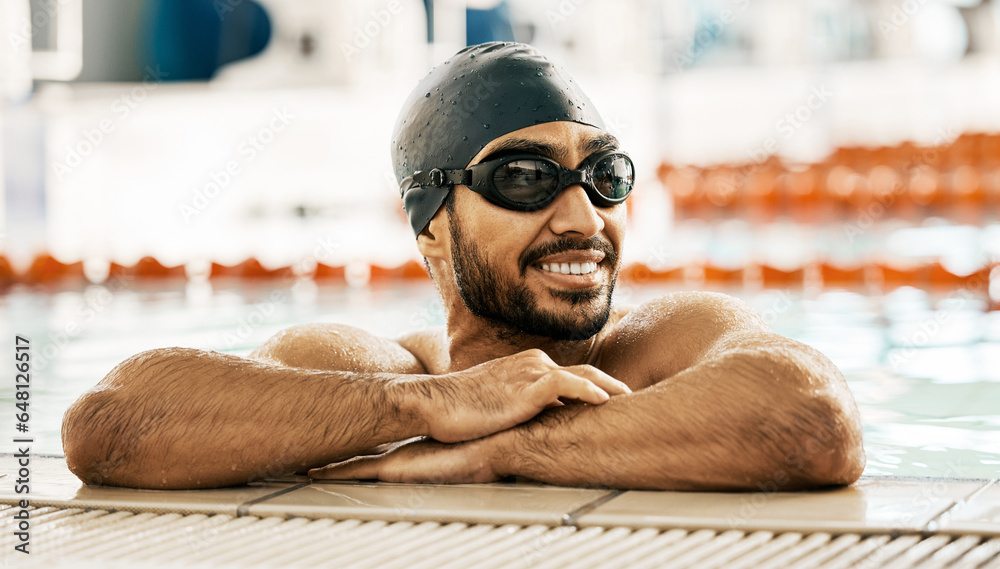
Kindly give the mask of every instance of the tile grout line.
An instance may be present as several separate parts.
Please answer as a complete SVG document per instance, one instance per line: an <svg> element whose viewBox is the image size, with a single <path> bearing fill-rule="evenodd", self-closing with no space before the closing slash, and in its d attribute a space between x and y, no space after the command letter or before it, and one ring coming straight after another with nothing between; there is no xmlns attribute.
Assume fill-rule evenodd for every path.
<svg viewBox="0 0 1000 569"><path fill-rule="evenodd" d="M237 517L248 516L250 507L257 504L299 489L308 486L309 482L302 482L298 483L295 483L286 488L284 488L272 493L240 504L237 508Z"/></svg>
<svg viewBox="0 0 1000 569"><path fill-rule="evenodd" d="M933 533L940 531L939 523L942 517L946 516L950 512L961 504L967 503L985 491L990 487L997 484L997 480L987 480L985 484L960 500L953 500L950 505L927 522L921 530L924 534L928 532Z"/></svg>
<svg viewBox="0 0 1000 569"><path fill-rule="evenodd" d="M577 526L577 521L579 517L593 510L614 498L625 493L627 491L619 489L610 491L606 495L596 499L562 516L561 526Z"/></svg>
<svg viewBox="0 0 1000 569"><path fill-rule="evenodd" d="M993 480L989 480L988 482L965 498L966 502L970 501L986 491L989 488L996 485L1000 485L1000 480L995 479Z"/></svg>
<svg viewBox="0 0 1000 569"><path fill-rule="evenodd" d="M991 478L977 477L966 478L958 477L911 476L895 475L862 475L859 481L899 481L903 482L952 483L978 482L989 483L995 480Z"/></svg>

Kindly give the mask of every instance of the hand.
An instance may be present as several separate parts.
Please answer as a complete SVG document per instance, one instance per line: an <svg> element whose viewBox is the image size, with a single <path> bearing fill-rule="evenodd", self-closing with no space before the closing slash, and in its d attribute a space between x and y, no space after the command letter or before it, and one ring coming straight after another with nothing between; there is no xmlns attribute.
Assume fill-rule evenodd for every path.
<svg viewBox="0 0 1000 569"><path fill-rule="evenodd" d="M543 410L573 400L596 405L604 403L613 395L631 393L626 385L593 366L581 365L563 367L556 364L541 350L533 349L484 363L462 371L419 379L422 385L413 390L418 416L426 426L422 433L440 442L457 442L479 438L508 429L529 420Z"/></svg>
<svg viewBox="0 0 1000 569"><path fill-rule="evenodd" d="M496 481L501 477L494 471L492 460L493 454L488 438L454 444L449 444L426 439L396 447L382 455L359 457L344 462L308 471L311 479L375 479L388 482L423 483L484 483Z"/></svg>

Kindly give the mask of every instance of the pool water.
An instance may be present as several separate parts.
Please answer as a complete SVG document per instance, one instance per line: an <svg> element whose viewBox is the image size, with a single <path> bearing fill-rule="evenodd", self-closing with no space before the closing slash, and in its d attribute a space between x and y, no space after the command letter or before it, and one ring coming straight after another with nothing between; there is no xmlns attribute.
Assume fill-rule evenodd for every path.
<svg viewBox="0 0 1000 569"><path fill-rule="evenodd" d="M984 302L954 293L931 294L904 287L886 295L871 296L839 291L729 291L753 305L776 331L809 344L826 353L844 371L862 411L868 460L866 474L943 477L1000 478L1000 313L987 311ZM44 291L10 289L0 297L0 329L12 356L15 334L30 338L33 357L30 432L34 453L61 453L60 424L65 409L120 361L139 351L158 347L183 346L245 354L280 329L301 322L341 322L390 337L443 323L442 308L431 283L360 288L319 286L308 280L289 286L255 285L244 282L139 285L135 283L93 285L84 290ZM0 400L0 435L9 442L15 433L13 374L9 375ZM633 304L663 293L668 288L622 283L616 293L620 302Z"/></svg>

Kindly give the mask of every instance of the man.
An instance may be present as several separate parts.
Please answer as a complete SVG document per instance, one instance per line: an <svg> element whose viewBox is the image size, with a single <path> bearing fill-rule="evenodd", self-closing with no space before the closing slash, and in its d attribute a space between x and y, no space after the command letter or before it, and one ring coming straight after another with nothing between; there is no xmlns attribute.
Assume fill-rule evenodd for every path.
<svg viewBox="0 0 1000 569"><path fill-rule="evenodd" d="M854 482L865 462L858 412L840 371L816 350L775 334L745 304L724 295L691 292L666 295L629 310L610 305L625 233L625 203L633 182L632 163L605 129L591 103L561 71L526 44L493 43L467 48L433 70L413 91L397 122L392 151L407 214L446 309L446 327L390 341L344 325L302 325L280 332L246 358L179 347L145 352L122 363L71 407L64 420L63 440L69 468L87 483L154 488L197 488L230 485L280 473L308 470L314 478L456 483L487 482L518 475L553 484L656 489L791 489Z"/></svg>

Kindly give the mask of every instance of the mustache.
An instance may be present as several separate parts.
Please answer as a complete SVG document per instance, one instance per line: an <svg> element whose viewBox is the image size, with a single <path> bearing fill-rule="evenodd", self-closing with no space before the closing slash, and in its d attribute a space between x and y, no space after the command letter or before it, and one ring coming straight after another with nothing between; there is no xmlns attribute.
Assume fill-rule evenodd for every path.
<svg viewBox="0 0 1000 569"><path fill-rule="evenodd" d="M528 268L540 259L553 254L569 251L582 250L597 250L605 253L605 261L609 261L612 266L617 266L618 255L610 242L595 235L590 238L581 240L563 236L553 241L525 251L520 257L520 268L521 276L525 275Z"/></svg>

